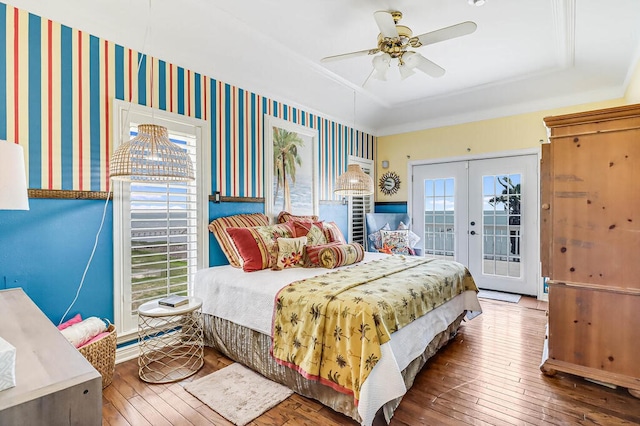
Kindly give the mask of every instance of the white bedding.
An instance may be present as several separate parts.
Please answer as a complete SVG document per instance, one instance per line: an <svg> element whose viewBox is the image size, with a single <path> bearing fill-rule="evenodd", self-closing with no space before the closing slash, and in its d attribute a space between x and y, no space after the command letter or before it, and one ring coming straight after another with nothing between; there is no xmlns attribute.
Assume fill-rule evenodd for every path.
<svg viewBox="0 0 640 426"><path fill-rule="evenodd" d="M308 268L294 268L275 272L270 270L266 270L247 273L238 268L227 265L200 270L196 275L194 295L203 299L202 313L213 315L271 336L271 329L274 299L278 291L289 283L331 271L326 269ZM391 340L381 346L382 356L361 388L358 410L364 425L370 425L376 413L386 402L403 395L407 391L400 373L408 364L425 350L428 343L465 310L481 313L481 308L475 292L467 291L418 319L391 335ZM366 252L364 262L378 259L388 255Z"/></svg>

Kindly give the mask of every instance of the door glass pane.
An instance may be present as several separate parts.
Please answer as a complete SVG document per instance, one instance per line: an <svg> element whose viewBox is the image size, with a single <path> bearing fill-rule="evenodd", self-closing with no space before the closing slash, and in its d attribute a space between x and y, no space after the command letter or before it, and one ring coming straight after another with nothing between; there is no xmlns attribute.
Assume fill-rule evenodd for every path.
<svg viewBox="0 0 640 426"><path fill-rule="evenodd" d="M483 273L486 274L518 278L522 276L522 268L520 250L521 196L521 174L516 174L504 175L495 175L483 176L483 216L482 236L483 246Z"/></svg>
<svg viewBox="0 0 640 426"><path fill-rule="evenodd" d="M424 180L424 244L425 256L453 259L455 252L455 232L454 221L455 213L454 186L455 182L454 178L445 178L443 179L430 179Z"/></svg>

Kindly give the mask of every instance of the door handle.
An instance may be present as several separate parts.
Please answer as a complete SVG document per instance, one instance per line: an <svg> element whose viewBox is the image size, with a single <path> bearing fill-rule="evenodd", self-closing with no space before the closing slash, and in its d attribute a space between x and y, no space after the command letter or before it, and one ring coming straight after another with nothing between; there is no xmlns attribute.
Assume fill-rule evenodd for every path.
<svg viewBox="0 0 640 426"><path fill-rule="evenodd" d="M470 230L470 234L472 235L476 235L476 232L472 230L471 232Z"/></svg>

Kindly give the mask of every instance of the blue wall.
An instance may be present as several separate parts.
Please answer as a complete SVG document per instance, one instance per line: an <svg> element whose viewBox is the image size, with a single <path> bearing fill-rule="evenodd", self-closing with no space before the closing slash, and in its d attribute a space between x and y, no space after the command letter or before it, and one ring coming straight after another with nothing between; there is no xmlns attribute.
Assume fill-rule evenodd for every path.
<svg viewBox="0 0 640 426"><path fill-rule="evenodd" d="M376 203L374 207L374 213L407 213L407 202L387 202L385 203Z"/></svg>
<svg viewBox="0 0 640 426"><path fill-rule="evenodd" d="M348 237L348 206L338 202L328 202L324 203L320 200L319 211L320 219L329 222L333 221L337 224L346 238Z"/></svg>
<svg viewBox="0 0 640 426"><path fill-rule="evenodd" d="M256 202L225 202L217 203L209 202L209 222L217 218L235 214L264 213L264 204ZM212 233L208 231L209 241L209 266L215 266L229 264L217 241Z"/></svg>
<svg viewBox="0 0 640 426"><path fill-rule="evenodd" d="M105 200L74 200L30 199L30 211L0 211L0 290L8 288L21 287L43 312L56 324L72 302L93 247L105 204ZM113 321L113 256L112 207L109 201L105 220L96 251L77 301L66 317L79 313L84 317L95 316Z"/></svg>
<svg viewBox="0 0 640 426"><path fill-rule="evenodd" d="M95 241L105 205L104 200L30 199L30 211L0 211L0 290L20 286L53 323L58 324L74 298ZM84 317L95 316L113 321L113 228L112 205L111 200L107 206L105 219L96 250L77 301L67 315L66 319L78 313ZM243 202L231 202L215 203L209 204L209 221L218 217L241 213L265 212L263 203ZM347 206L333 202L320 202L320 216L322 220L336 222L346 237L348 231ZM210 266L228 264L213 234L207 232L210 246L209 261Z"/></svg>

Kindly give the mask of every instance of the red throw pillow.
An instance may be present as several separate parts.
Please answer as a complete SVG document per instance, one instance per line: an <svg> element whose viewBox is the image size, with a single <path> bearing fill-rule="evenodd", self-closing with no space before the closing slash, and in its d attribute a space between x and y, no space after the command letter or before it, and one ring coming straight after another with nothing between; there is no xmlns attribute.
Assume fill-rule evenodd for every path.
<svg viewBox="0 0 640 426"><path fill-rule="evenodd" d="M269 218L265 215L261 213L254 213L250 214L241 214L217 218L209 224L208 229L213 233L219 244L225 256L231 265L238 268L241 267L241 261L232 241L228 234L225 230L230 227L248 227L265 226L269 225Z"/></svg>
<svg viewBox="0 0 640 426"><path fill-rule="evenodd" d="M250 272L269 268L275 265L277 253L277 238L293 238L293 229L288 223L268 226L262 226L246 228L236 228L232 227L225 229L232 241L242 260L242 267L245 272Z"/></svg>
<svg viewBox="0 0 640 426"><path fill-rule="evenodd" d="M291 213L285 211L281 211L277 217L277 223L282 223L287 222L291 220L305 221L310 222L316 222L320 219L315 215L295 215Z"/></svg>

